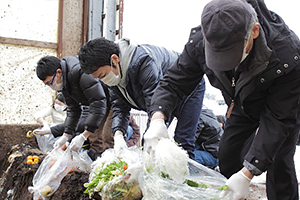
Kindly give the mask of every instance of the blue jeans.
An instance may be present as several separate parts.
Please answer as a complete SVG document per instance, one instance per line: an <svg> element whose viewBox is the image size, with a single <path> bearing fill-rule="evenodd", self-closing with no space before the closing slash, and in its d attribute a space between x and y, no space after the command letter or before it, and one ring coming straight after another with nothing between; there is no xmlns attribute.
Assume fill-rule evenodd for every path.
<svg viewBox="0 0 300 200"><path fill-rule="evenodd" d="M190 159L194 159L195 140L195 136L196 130L202 107L205 89L205 82L204 77L201 81L191 94L185 98L183 100L176 108L173 112L172 115L178 119L174 135L174 140L184 149L188 152Z"/></svg>
<svg viewBox="0 0 300 200"><path fill-rule="evenodd" d="M199 163L205 166L213 169L218 166L218 159L213 157L209 152L196 149L194 150L195 158L194 160Z"/></svg>
<svg viewBox="0 0 300 200"><path fill-rule="evenodd" d="M127 138L126 141L128 141L131 137L133 134L133 129L129 124L127 130L126 134Z"/></svg>

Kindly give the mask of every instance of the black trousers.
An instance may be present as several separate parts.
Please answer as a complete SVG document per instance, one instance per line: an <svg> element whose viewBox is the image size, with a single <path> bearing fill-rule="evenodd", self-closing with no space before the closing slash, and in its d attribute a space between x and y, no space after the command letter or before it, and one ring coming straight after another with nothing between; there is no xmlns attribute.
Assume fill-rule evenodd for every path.
<svg viewBox="0 0 300 200"><path fill-rule="evenodd" d="M219 164L221 173L228 178L233 174L237 172L243 168L244 158L251 146L254 138L259 127L259 124L240 113L242 111L234 108L229 119L227 119L224 133L221 139L219 150ZM290 130L288 135L276 153L271 165L267 169L267 178L266 182L267 196L269 200L298 200L298 182L296 176L294 161L294 156L299 133L300 126L299 122ZM298 110L298 119L300 115Z"/></svg>

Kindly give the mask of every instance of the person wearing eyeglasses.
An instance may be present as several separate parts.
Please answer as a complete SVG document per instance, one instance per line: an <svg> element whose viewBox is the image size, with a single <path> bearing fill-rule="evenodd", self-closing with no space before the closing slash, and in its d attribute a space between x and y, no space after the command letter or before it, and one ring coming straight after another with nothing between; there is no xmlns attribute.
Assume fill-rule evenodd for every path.
<svg viewBox="0 0 300 200"><path fill-rule="evenodd" d="M61 148L74 134L82 112L82 106L89 106L89 113L85 121L85 130L80 134L73 138L70 145L71 150L78 151L89 137L90 142L90 148L93 153L99 153L104 150L101 149L102 137L101 137L103 133L99 134L93 134L97 129L105 123L110 109L109 92L106 86L102 84L99 80L94 78L90 75L83 73L79 63L78 57L74 56L68 56L61 59L54 56L45 56L40 59L37 64L36 71L37 77L46 85L56 91L61 91L65 99L67 106L67 116L64 123L64 133L54 144L54 148ZM112 137L111 137L107 140L112 140Z"/></svg>

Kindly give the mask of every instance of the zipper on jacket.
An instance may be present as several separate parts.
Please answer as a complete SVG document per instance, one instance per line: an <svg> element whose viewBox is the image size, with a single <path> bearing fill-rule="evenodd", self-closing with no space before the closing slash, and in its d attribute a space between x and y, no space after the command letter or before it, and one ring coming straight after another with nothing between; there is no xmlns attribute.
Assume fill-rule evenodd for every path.
<svg viewBox="0 0 300 200"><path fill-rule="evenodd" d="M236 86L235 81L235 77L232 77L232 82L231 86L234 88Z"/></svg>

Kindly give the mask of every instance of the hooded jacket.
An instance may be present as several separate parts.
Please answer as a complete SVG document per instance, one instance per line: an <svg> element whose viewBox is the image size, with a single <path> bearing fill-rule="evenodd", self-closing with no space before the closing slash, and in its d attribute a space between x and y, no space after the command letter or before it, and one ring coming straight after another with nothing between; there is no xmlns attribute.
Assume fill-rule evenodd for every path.
<svg viewBox="0 0 300 200"><path fill-rule="evenodd" d="M148 112L149 110L151 99L154 92L159 85L159 81L163 76L166 70L175 62L179 55L179 53L165 49L165 48L152 45L137 45L131 57L124 57L125 53L121 56L121 63L122 73L125 79L123 86L126 88L126 92L134 102L134 105L126 99L118 86L110 87L113 92L111 94L111 99L113 107L112 129L113 133L117 130L120 130L124 133L126 133L131 108ZM129 59L128 63L129 63L128 67L122 66L122 61L127 60ZM130 41L124 38L122 42L127 42L130 46ZM121 48L121 53L124 52Z"/></svg>
<svg viewBox="0 0 300 200"><path fill-rule="evenodd" d="M100 125L104 117L108 107L107 104L109 100L107 102L108 95L108 91L104 85L102 85L100 81L94 78L89 74L85 74L81 69L78 58L74 56L64 57L61 61L61 66L63 78L63 88L62 92L64 96L66 101L67 106L67 115L64 126L64 132L68 134L74 134L77 125L81 114L81 105L89 106L89 113L85 121L85 130L89 131L93 133Z"/></svg>
<svg viewBox="0 0 300 200"><path fill-rule="evenodd" d="M205 60L204 44L201 26L192 29L189 40L184 49L177 62L167 71L156 92L152 98L152 105L150 111L162 111L169 119L171 112L183 97L191 92L195 85L200 82L204 74L206 74L212 86L220 89L230 110L236 114L232 116L228 111L228 122L235 124L246 123L240 119L246 119L247 123L242 127L233 127L231 131L235 131L243 134L246 132L255 132L258 127L260 127L249 150L244 158L244 165L255 175L259 174L270 166L275 157L277 151L297 121L297 112L299 107L300 87L300 61L299 59L300 45L298 37L291 31L280 17L267 9L263 1L249 0L248 2L254 7L258 15L260 26L260 34L254 41L254 45L250 53L244 62L240 66L236 77L230 72L221 72L213 71L207 67Z"/></svg>

